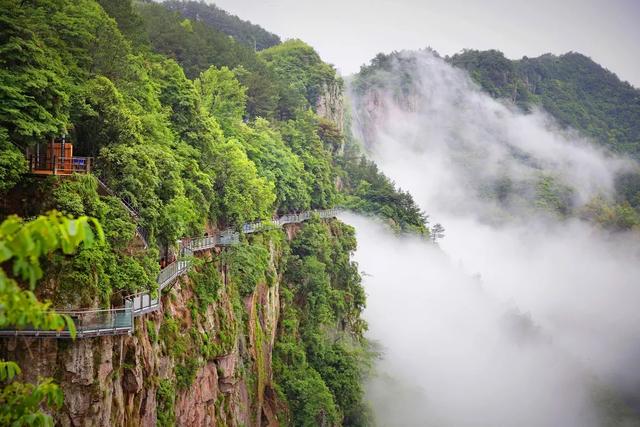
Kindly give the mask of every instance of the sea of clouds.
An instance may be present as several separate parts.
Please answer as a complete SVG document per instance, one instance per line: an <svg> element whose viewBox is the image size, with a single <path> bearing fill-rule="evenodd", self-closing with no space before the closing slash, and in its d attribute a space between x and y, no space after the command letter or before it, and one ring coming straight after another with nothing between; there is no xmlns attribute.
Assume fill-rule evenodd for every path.
<svg viewBox="0 0 640 427"><path fill-rule="evenodd" d="M463 71L454 68L431 52L403 53L412 65L382 72L378 78L389 83L370 92L350 95L355 106L354 133L364 139L369 156L437 222L444 224L446 237L436 246L415 237L395 235L375 221L346 213L343 219L356 227L359 246L355 257L365 274L364 282L368 297L369 338L380 344L382 354L367 390L380 425L397 426L597 426L608 420L616 425L634 425L632 412L639 407L640 385L640 248L637 237L622 233L610 234L576 218L560 218L532 208L539 177L549 176L571 189L572 204L578 208L594 197L612 198L615 174L630 168L631 161L608 154L573 132L560 129L542 110L525 114L484 94ZM498 180L508 180L511 190L505 199L488 198L484 190ZM396 78L411 76L410 90L398 95Z"/></svg>

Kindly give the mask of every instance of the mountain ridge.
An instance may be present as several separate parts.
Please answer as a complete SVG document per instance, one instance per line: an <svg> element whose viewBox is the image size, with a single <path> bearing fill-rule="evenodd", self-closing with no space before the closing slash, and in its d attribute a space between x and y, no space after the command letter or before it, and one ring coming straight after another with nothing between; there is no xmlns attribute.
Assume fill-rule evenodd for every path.
<svg viewBox="0 0 640 427"><path fill-rule="evenodd" d="M258 51L263 50L281 43L280 37L258 25L227 12L214 4L202 1L184 0L167 0L163 2L164 6L171 10L176 11L186 18L202 22L232 37L239 42Z"/></svg>
<svg viewBox="0 0 640 427"><path fill-rule="evenodd" d="M508 99L527 112L536 105L541 106L565 127L573 127L615 152L628 154L636 159L640 159L640 90L619 79L617 75L581 53L571 52L560 55L546 54L533 58L525 56L518 60L510 60L497 50L480 51L466 50L445 59L455 66L467 70L474 81L495 98Z"/></svg>

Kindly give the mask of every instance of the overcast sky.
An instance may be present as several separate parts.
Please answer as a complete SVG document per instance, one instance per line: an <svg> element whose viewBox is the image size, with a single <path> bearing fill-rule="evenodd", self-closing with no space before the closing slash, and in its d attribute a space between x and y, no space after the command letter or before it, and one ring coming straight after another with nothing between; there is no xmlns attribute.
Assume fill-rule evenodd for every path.
<svg viewBox="0 0 640 427"><path fill-rule="evenodd" d="M335 65L343 75L351 74L378 53L431 46L443 55L455 53L464 48L487 49L493 48L501 50L509 57L536 56L545 52L562 53L572 50L586 54L636 87L640 87L640 57L638 47L640 40L640 0L214 0L215 4L228 11L262 26L284 38L299 38L314 46L325 60Z"/></svg>

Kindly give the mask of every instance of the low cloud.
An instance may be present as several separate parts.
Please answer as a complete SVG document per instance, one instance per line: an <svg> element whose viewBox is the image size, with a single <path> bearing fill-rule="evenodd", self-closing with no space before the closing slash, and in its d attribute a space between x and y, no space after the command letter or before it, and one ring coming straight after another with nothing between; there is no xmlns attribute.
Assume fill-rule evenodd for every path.
<svg viewBox="0 0 640 427"><path fill-rule="evenodd" d="M632 425L640 387L640 311L636 308L640 295L640 248L637 237L624 234L610 235L576 219L559 219L535 208L539 181L546 176L566 188L576 209L595 196L611 197L615 175L633 163L604 152L573 133L561 130L541 111L525 115L484 95L465 74L427 52L404 55L413 65L378 76L390 84L355 97L356 130L366 141L369 151L385 173L410 192L425 211L447 228L440 248L415 238L396 236L374 221L347 214L344 219L357 227L359 246L356 258L366 275L364 281L369 298L366 316L370 325L370 337L384 348L377 375L369 385L369 395L381 425L504 426L594 426L609 422ZM398 95L396 83L401 71L411 78L410 90ZM509 183L505 197L496 197L494 189L499 182Z"/></svg>

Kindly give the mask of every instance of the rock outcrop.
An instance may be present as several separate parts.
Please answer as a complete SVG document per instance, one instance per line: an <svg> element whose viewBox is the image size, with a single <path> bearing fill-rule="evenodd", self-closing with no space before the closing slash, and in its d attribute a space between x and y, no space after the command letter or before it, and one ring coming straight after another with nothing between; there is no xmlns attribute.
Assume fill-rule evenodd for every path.
<svg viewBox="0 0 640 427"><path fill-rule="evenodd" d="M241 299L236 288L230 284L223 264L218 254L207 253L204 261L216 264L221 284L213 303L196 307L198 296L191 278L183 277L163 297L163 310L135 318L135 333L131 336L99 337L72 341L52 338L13 338L0 340L0 357L17 361L24 370L22 381L35 381L40 377L53 377L64 391L64 406L53 415L57 424L64 426L144 426L165 425L192 426L277 425L277 400L272 381L271 360L279 314L279 279L270 284L260 283L253 292ZM272 249L270 269L278 271L279 254Z"/></svg>
<svg viewBox="0 0 640 427"><path fill-rule="evenodd" d="M345 114L344 103L343 88L340 80L329 84L324 83L316 105L316 113L320 116L332 122L337 126L341 133L344 133Z"/></svg>

